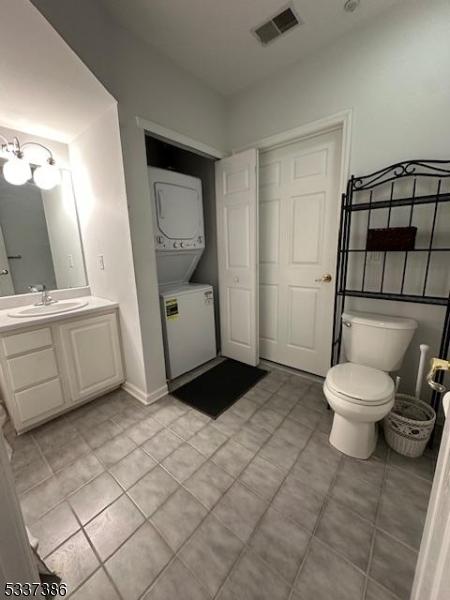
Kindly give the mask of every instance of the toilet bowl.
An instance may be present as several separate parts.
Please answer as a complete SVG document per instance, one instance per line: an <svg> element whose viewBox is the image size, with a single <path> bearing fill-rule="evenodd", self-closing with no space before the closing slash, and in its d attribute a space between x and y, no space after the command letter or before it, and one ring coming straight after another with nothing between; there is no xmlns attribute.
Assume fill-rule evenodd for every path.
<svg viewBox="0 0 450 600"><path fill-rule="evenodd" d="M335 413L330 439L330 443L340 451L355 458L368 459L376 448L377 440L377 422L383 419L392 409L394 402L394 383L390 376L382 371L361 365L350 363L345 363L334 366L328 373L323 388L328 402Z"/></svg>
<svg viewBox="0 0 450 600"><path fill-rule="evenodd" d="M403 358L417 326L415 320L371 313L347 312L342 315L342 339L346 362L336 365L328 371L323 387L324 393L334 413L333 425L330 435L330 443L340 451L352 457L363 459L369 458L375 449L377 442L377 422L383 419L390 411L394 405L395 388L393 380L389 373L400 368Z"/></svg>

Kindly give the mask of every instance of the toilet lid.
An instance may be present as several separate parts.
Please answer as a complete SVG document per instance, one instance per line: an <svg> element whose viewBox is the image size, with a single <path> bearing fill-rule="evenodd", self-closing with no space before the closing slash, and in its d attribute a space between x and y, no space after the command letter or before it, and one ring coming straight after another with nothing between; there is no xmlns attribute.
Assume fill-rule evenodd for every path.
<svg viewBox="0 0 450 600"><path fill-rule="evenodd" d="M394 382L385 372L366 366L350 363L344 363L335 366L328 372L326 380L330 389L350 399L355 402L380 404L389 399L394 394Z"/></svg>

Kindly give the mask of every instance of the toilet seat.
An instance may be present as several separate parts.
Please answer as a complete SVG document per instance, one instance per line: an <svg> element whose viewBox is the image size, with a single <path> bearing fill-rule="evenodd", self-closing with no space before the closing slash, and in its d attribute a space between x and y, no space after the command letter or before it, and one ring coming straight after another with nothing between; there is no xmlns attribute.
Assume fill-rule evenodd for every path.
<svg viewBox="0 0 450 600"><path fill-rule="evenodd" d="M391 401L393 397L395 388L394 383L390 376L385 372L369 367L352 363L345 363L334 366L330 369L326 378L325 385L331 393L341 399L354 404L366 406L379 406L387 403Z"/></svg>

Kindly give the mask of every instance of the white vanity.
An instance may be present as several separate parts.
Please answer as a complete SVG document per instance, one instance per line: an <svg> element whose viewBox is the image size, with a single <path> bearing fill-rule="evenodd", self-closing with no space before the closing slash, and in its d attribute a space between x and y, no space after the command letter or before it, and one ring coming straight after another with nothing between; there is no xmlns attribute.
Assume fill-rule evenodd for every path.
<svg viewBox="0 0 450 600"><path fill-rule="evenodd" d="M119 329L117 304L108 300L92 297L84 297L72 302L69 309L68 302L61 302L36 317L36 311L27 312L31 307L0 310L0 378L2 394L17 432L21 432L120 386L124 379L124 374Z"/></svg>

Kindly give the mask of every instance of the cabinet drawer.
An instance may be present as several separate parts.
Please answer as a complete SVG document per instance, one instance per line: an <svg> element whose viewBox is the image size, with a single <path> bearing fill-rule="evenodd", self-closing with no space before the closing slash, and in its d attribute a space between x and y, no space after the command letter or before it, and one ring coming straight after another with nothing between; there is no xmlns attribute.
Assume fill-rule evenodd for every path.
<svg viewBox="0 0 450 600"><path fill-rule="evenodd" d="M53 348L50 348L14 358L7 361L11 385L13 391L23 388L32 386L45 380L53 378L58 375L58 371L55 354Z"/></svg>
<svg viewBox="0 0 450 600"><path fill-rule="evenodd" d="M52 337L50 328L44 328L13 335L7 336L2 339L3 346L5 354L7 357L41 348L47 346L52 345Z"/></svg>
<svg viewBox="0 0 450 600"><path fill-rule="evenodd" d="M64 398L61 384L59 379L53 379L53 380L42 383L15 394L16 405L21 421L26 422L37 417L43 416L48 412L56 409L64 404Z"/></svg>

